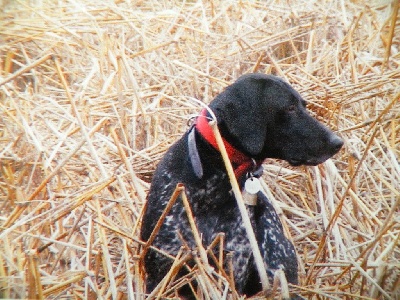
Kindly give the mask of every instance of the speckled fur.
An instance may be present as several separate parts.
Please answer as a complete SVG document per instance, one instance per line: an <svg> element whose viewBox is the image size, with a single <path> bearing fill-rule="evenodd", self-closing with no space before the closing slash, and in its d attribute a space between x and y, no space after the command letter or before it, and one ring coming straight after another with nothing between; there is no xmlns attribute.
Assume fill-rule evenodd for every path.
<svg viewBox="0 0 400 300"><path fill-rule="evenodd" d="M318 164L336 153L341 148L341 140L330 131L306 113L303 99L289 85L276 77L259 74L252 74L243 77L229 87L214 100L210 106L216 114L222 134L232 144L248 155L257 159L264 159L270 157L285 159L294 164ZM236 204L220 153L213 149L197 131L195 138L204 173L201 179L196 176L189 155L187 133L170 148L156 169L148 197L148 201L142 224L141 239L147 240L178 183L183 183L205 247L221 232L225 233L226 251L232 251L235 282L237 291L242 294L252 295L260 291L261 287L253 259L249 242ZM278 216L268 199L259 191L256 205L247 207L263 259L271 277L276 269L284 269L288 282L298 284L297 261L294 247L284 235L282 225ZM189 247L196 247L181 199L178 199L159 231L152 245L175 256L182 245L182 238ZM145 258L145 266L147 274L147 288L148 292L155 288L168 271L173 261L154 251L149 251ZM239 177L239 182L242 189L244 179ZM294 104L298 111L293 115Z"/></svg>

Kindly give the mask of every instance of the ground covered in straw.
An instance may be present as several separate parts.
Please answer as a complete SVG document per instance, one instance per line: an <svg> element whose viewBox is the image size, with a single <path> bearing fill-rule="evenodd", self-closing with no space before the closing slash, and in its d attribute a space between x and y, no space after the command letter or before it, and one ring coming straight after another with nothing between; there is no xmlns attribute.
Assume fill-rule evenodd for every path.
<svg viewBox="0 0 400 300"><path fill-rule="evenodd" d="M331 160L317 167L292 168L282 161L266 160L263 180L265 192L279 209L283 222L298 251L301 287L289 287L309 299L400 299L400 207L400 119L400 33L397 1L310 1L306 0L288 1L273 0L257 1L200 0L188 1L131 0L97 1L78 0L36 1L8 0L0 8L0 298L99 299L143 299L143 277L139 265L140 250L138 236L141 214L152 173L162 154L188 127L188 119L200 111L200 106L193 98L208 103L216 94L242 74L252 72L272 73L286 78L308 101L312 114L338 132L345 140L345 148ZM222 295L221 286L194 269L192 279L206 281L203 297ZM174 296L172 284L166 290L165 296ZM232 286L228 286L228 297L235 297ZM279 287L274 297L279 298Z"/></svg>

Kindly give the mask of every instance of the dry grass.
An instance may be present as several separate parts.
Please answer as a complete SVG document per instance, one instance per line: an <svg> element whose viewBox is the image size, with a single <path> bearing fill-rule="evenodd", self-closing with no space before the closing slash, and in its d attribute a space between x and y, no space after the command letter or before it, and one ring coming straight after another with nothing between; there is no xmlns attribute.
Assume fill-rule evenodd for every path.
<svg viewBox="0 0 400 300"><path fill-rule="evenodd" d="M266 192L281 214L282 220L298 251L302 285L296 289L305 297L312 299L400 299L400 169L399 165L400 149L400 31L397 1L279 1L234 1L222 0L200 1L97 1L77 0L41 1L3 0L0 21L0 242L0 297L7 298L143 299L143 281L138 262L140 256L138 231L141 213L152 172L163 153L187 128L187 119L200 110L193 97L208 102L239 75L250 72L273 73L284 77L294 85L310 103L312 113L335 130L346 140L345 149L333 159L318 167L292 168L282 161L266 160L264 180ZM224 291L236 298L229 274L215 273L211 278L199 259L199 264L188 277L198 281L205 297L221 298ZM188 257L184 251L175 264L183 263ZM166 282L164 288L173 292L174 288Z"/></svg>

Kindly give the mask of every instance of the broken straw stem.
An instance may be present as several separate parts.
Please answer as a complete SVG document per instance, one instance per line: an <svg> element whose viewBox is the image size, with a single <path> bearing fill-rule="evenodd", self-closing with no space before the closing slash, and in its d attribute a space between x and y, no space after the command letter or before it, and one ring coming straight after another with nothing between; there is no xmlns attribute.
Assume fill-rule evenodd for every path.
<svg viewBox="0 0 400 300"><path fill-rule="evenodd" d="M200 257L203 263L206 267L206 271L211 274L212 269L208 262L207 254L205 249L203 246L201 238L196 226L191 208L188 200L186 195L184 187L181 193L181 198L188 217L188 219L194 238L196 244L199 252Z"/></svg>
<svg viewBox="0 0 400 300"><path fill-rule="evenodd" d="M227 171L229 178L242 218L251 247L255 262L262 285L263 291L269 290L269 284L268 277L266 271L266 267L262 258L258 245L251 223L250 219L247 212L239 186L230 161L224 145L223 141L218 129L217 124L215 119L209 122L209 124L213 131Z"/></svg>

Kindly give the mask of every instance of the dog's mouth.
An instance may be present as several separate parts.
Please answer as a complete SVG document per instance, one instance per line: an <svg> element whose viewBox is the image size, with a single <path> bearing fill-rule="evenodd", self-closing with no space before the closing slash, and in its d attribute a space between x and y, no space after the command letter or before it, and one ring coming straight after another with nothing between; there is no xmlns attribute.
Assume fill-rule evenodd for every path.
<svg viewBox="0 0 400 300"><path fill-rule="evenodd" d="M301 160L291 159L286 160L288 161L290 165L295 166L299 166L303 164Z"/></svg>
<svg viewBox="0 0 400 300"><path fill-rule="evenodd" d="M316 158L308 159L299 159L291 158L286 161L288 161L290 165L295 166L305 165L310 166L315 166L322 163L327 160L330 156L326 157L325 159L325 157L317 159Z"/></svg>
<svg viewBox="0 0 400 300"><path fill-rule="evenodd" d="M324 162L336 154L340 150L343 145L343 140L335 135L330 135L329 139L329 143L324 147L320 147L314 151L309 151L306 153L301 153L301 151L297 151L297 154L295 150L289 151L293 156L289 157L287 160L291 165L296 166L304 165L311 166L315 166Z"/></svg>

